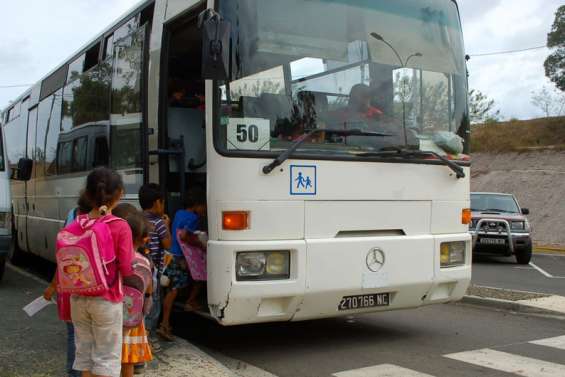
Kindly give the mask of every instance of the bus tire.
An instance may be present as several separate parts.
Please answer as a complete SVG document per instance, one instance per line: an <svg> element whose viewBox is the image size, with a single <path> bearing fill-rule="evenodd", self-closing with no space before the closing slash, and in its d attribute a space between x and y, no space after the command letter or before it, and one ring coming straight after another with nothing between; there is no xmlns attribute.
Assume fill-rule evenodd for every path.
<svg viewBox="0 0 565 377"><path fill-rule="evenodd" d="M531 242L530 244L523 248L517 249L515 253L516 260L518 264L526 265L529 264L532 256L532 247Z"/></svg>

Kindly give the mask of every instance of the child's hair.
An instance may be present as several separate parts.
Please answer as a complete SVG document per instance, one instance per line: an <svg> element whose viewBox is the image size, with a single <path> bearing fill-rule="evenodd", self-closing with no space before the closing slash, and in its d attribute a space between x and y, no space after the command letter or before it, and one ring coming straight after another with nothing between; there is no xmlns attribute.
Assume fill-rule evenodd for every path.
<svg viewBox="0 0 565 377"><path fill-rule="evenodd" d="M162 191L159 185L154 183L150 183L142 186L139 191L139 202L142 209L146 210L151 208L157 200L163 200L164 196Z"/></svg>
<svg viewBox="0 0 565 377"><path fill-rule="evenodd" d="M82 191L78 199L77 203L78 213L80 214L84 214L89 213L92 209L92 207L87 197L86 196L84 191Z"/></svg>
<svg viewBox="0 0 565 377"><path fill-rule="evenodd" d="M145 216L132 205L128 203L121 203L115 207L112 212L113 216L119 217L127 221L130 227L132 232L132 236L134 243L142 243L143 239L147 237L151 229L151 227Z"/></svg>
<svg viewBox="0 0 565 377"><path fill-rule="evenodd" d="M126 219L131 229L132 233L132 238L135 244L142 244L144 239L149 236L150 229L150 225L148 221L143 214L138 211L129 215Z"/></svg>
<svg viewBox="0 0 565 377"><path fill-rule="evenodd" d="M121 176L116 172L110 169L101 167L95 169L87 176L86 183L86 187L84 193L86 199L92 208L100 208L111 204L118 199L124 188Z"/></svg>
<svg viewBox="0 0 565 377"><path fill-rule="evenodd" d="M195 186L187 191L186 196L184 200L184 208L192 208L198 205L204 205L206 202L206 193L203 187Z"/></svg>
<svg viewBox="0 0 565 377"><path fill-rule="evenodd" d="M112 214L117 217L121 218L127 221L128 216L129 216L138 212L138 210L132 204L126 203L120 203L112 210Z"/></svg>

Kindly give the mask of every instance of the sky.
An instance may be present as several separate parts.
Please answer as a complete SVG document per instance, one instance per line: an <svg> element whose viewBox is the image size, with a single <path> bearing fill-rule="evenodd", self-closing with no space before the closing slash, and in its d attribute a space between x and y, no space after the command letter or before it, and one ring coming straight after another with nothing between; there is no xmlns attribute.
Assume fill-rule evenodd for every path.
<svg viewBox="0 0 565 377"><path fill-rule="evenodd" d="M32 84L39 80L139 1L137 0L44 0L10 1L5 0L1 6L3 16L0 25L0 109L4 108L27 88L23 87L9 88L4 86ZM553 22L555 12L560 5L565 5L565 0L459 0L464 32L466 52L471 55L526 48L545 45L547 36ZM493 56L473 57L468 64L470 75L470 88L479 90L494 100L504 118L528 119L542 116L541 111L531 104L532 92L540 90L544 86L554 88L544 74L543 63L550 50L545 49Z"/></svg>

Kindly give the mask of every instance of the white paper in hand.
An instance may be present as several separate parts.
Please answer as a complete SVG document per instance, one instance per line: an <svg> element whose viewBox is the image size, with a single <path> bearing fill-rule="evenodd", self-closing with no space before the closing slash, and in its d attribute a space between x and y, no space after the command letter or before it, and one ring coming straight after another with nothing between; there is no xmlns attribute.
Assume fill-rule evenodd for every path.
<svg viewBox="0 0 565 377"><path fill-rule="evenodd" d="M45 300L43 296L41 296L36 299L24 307L23 309L30 318L39 312L49 305L53 303L54 302Z"/></svg>

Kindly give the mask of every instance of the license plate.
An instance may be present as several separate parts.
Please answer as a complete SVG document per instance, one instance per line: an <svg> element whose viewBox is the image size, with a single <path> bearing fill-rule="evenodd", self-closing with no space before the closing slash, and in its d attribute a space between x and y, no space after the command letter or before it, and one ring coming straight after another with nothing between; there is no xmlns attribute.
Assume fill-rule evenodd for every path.
<svg viewBox="0 0 565 377"><path fill-rule="evenodd" d="M360 295L352 296L344 296L339 303L338 307L339 311L360 309L373 307L386 306L390 306L390 293L381 293L377 294Z"/></svg>
<svg viewBox="0 0 565 377"><path fill-rule="evenodd" d="M481 238L480 241L481 244L496 245L505 245L506 241L505 239L491 238Z"/></svg>

